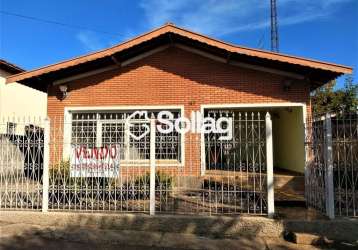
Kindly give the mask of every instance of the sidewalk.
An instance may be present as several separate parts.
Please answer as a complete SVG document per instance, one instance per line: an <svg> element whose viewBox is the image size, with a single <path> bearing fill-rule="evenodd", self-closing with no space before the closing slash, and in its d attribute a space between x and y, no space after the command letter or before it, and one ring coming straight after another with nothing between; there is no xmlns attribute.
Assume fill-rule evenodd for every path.
<svg viewBox="0 0 358 250"><path fill-rule="evenodd" d="M282 239L282 232L290 232L305 233L309 235L320 235L337 242L352 242L357 248L358 223L357 219L345 219L329 221L325 220L306 221L302 220L275 220L257 216L238 216L234 217L222 216L196 216L164 215L151 216L140 214L50 212L48 213L19 211L0 211L0 249L84 249L88 250L95 249L224 249L305 249L319 249L309 245L299 245L287 242ZM351 243L343 248L339 245L328 249L354 249Z"/></svg>
<svg viewBox="0 0 358 250"><path fill-rule="evenodd" d="M238 239L216 239L197 236L193 234L168 233L156 232L146 232L123 230L105 230L94 228L45 227L37 225L32 225L20 223L12 224L8 224L0 223L0 250L17 249L84 249L88 250L111 249L156 249L196 249L206 249L210 250L219 249L231 250L238 249L252 249L256 250L275 249L289 249L293 250L297 249L319 249L312 246L302 245L298 245L284 241L283 239L277 238L249 237L242 237Z"/></svg>

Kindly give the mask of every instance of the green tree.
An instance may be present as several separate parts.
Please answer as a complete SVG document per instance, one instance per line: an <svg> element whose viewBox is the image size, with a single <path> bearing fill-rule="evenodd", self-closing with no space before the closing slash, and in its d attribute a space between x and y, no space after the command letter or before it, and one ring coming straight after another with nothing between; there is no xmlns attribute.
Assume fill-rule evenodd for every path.
<svg viewBox="0 0 358 250"><path fill-rule="evenodd" d="M358 100L357 95L358 89L358 85L353 82L353 77L350 75L346 77L344 86L342 89L334 90L335 84L336 86L336 81L332 81L314 91L312 97L312 102L313 110L314 114L322 114L328 112L335 113L343 111L349 112L350 111L356 111L358 106Z"/></svg>

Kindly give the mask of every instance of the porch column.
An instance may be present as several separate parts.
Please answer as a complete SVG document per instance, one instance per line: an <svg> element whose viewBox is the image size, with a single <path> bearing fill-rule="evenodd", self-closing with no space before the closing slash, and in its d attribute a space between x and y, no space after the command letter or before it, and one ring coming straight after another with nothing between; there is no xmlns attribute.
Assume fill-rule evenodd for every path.
<svg viewBox="0 0 358 250"><path fill-rule="evenodd" d="M265 117L266 133L266 155L267 177L267 194L268 216L273 219L274 213L274 188L273 167L273 152L272 131L272 121L269 112L267 112Z"/></svg>

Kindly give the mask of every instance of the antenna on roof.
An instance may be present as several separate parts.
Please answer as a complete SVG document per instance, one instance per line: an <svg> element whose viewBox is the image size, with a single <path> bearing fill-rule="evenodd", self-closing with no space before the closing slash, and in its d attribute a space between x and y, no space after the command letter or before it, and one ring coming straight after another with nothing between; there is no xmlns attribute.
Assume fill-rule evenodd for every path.
<svg viewBox="0 0 358 250"><path fill-rule="evenodd" d="M271 51L275 52L279 52L279 41L278 26L277 15L277 11L276 0L270 0L271 4Z"/></svg>

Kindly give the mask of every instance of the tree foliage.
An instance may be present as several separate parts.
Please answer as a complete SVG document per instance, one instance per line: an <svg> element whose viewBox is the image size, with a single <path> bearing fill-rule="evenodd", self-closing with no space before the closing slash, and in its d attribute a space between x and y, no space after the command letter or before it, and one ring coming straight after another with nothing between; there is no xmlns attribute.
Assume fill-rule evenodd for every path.
<svg viewBox="0 0 358 250"><path fill-rule="evenodd" d="M358 91L358 85L353 82L353 77L350 75L346 77L344 87L340 89L335 90L334 88L336 84L335 80L330 82L314 91L312 98L312 105L314 114L321 114L329 112L335 113L342 112L357 111L358 103L358 99L357 95Z"/></svg>

